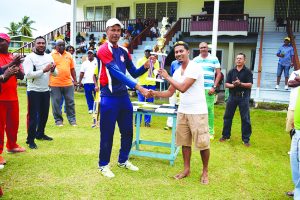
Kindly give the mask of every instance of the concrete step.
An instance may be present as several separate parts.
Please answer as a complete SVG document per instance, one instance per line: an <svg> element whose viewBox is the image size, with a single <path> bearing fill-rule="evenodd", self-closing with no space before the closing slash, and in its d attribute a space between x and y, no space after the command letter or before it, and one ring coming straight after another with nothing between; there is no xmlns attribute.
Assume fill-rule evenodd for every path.
<svg viewBox="0 0 300 200"><path fill-rule="evenodd" d="M257 88L253 87L251 91L251 98L253 98L255 102L270 102L283 103L288 104L289 102L289 98L290 90L279 89L277 90L273 89L269 89L261 88L258 90Z"/></svg>

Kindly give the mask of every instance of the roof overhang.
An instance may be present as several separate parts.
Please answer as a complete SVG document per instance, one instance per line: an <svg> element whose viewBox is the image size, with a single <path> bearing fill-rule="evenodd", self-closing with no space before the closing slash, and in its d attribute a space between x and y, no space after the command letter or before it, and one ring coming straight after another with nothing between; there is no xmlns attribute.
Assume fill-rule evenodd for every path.
<svg viewBox="0 0 300 200"><path fill-rule="evenodd" d="M55 0L62 3L71 4L71 0Z"/></svg>

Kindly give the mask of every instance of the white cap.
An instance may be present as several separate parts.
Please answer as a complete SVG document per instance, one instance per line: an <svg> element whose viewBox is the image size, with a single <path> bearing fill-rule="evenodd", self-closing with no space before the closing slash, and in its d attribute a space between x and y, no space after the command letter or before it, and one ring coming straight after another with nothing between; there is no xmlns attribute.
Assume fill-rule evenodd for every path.
<svg viewBox="0 0 300 200"><path fill-rule="evenodd" d="M106 28L116 25L120 25L121 28L124 28L124 25L116 18L113 18L109 19L106 23Z"/></svg>

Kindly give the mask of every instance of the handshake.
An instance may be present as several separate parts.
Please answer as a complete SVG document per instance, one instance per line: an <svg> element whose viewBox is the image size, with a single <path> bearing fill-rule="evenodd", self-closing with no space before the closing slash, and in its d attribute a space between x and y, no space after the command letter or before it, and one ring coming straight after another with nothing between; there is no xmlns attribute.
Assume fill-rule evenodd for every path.
<svg viewBox="0 0 300 200"><path fill-rule="evenodd" d="M151 90L147 89L146 89L140 86L141 88L142 89L138 89L141 94L146 98L152 98L158 96L158 91L156 91L149 89Z"/></svg>

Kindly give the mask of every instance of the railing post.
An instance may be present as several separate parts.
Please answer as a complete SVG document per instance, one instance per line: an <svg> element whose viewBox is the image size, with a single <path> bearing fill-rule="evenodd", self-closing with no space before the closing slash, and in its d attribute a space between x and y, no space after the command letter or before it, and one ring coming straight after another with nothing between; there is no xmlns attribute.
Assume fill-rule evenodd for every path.
<svg viewBox="0 0 300 200"><path fill-rule="evenodd" d="M259 97L260 83L261 79L262 67L262 51L264 36L264 18L262 18L261 33L260 41L259 54L258 72L257 78L257 82L256 97L257 98Z"/></svg>

